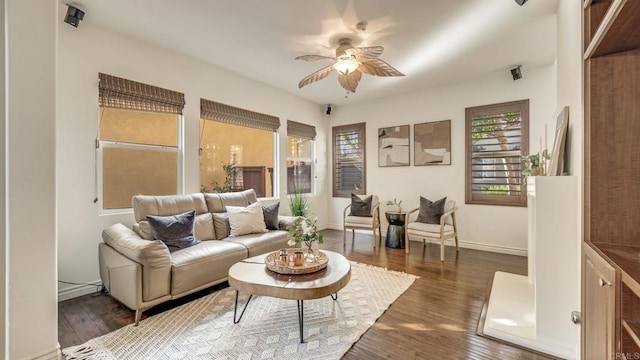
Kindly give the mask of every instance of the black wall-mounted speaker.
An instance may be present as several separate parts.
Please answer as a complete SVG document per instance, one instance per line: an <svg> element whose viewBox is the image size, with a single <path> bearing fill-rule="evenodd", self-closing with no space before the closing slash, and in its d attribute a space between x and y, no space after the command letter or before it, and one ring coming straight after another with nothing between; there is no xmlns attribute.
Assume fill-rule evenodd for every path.
<svg viewBox="0 0 640 360"><path fill-rule="evenodd" d="M521 6L525 4L528 1L526 0L515 0L516 3Z"/></svg>
<svg viewBox="0 0 640 360"><path fill-rule="evenodd" d="M510 70L513 80L517 80L522 78L521 66L516 66L518 67L513 68Z"/></svg>
<svg viewBox="0 0 640 360"><path fill-rule="evenodd" d="M78 27L79 23L83 20L85 13L81 10L71 5L68 5L68 9L64 19L64 22L69 24L75 27Z"/></svg>

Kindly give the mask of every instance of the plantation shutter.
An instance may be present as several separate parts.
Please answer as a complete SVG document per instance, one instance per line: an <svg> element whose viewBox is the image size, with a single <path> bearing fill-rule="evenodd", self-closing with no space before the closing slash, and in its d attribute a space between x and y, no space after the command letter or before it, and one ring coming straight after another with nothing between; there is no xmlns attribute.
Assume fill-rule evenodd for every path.
<svg viewBox="0 0 640 360"><path fill-rule="evenodd" d="M332 131L333 155L333 197L349 197L352 192L359 195L366 194L366 173L365 160L366 156L365 151L366 123L355 124L333 127Z"/></svg>
<svg viewBox="0 0 640 360"><path fill-rule="evenodd" d="M182 114L185 103L184 94L170 90L110 75L99 73L99 106L104 107L143 111Z"/></svg>
<svg viewBox="0 0 640 360"><path fill-rule="evenodd" d="M526 206L527 202L526 191L526 185L522 176L522 157L528 154L528 100L470 108L466 108L467 179L466 190L466 203L478 204Z"/></svg>
<svg viewBox="0 0 640 360"><path fill-rule="evenodd" d="M316 135L316 131L315 126L308 125L290 120L287 120L287 136L294 136L314 140Z"/></svg>
<svg viewBox="0 0 640 360"><path fill-rule="evenodd" d="M205 99L201 99L201 118L235 125L276 132L280 126L280 121L278 117L273 116L247 110Z"/></svg>

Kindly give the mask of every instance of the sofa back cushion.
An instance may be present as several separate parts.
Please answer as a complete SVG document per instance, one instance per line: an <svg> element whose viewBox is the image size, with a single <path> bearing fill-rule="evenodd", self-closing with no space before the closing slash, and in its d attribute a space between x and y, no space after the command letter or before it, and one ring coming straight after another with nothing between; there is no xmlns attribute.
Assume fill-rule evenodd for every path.
<svg viewBox="0 0 640 360"><path fill-rule="evenodd" d="M194 210L196 215L204 214L208 212L207 204L202 193L197 193L193 194L158 196L138 195L134 196L132 200L135 222L147 221L147 215L158 216L167 216L179 214Z"/></svg>
<svg viewBox="0 0 640 360"><path fill-rule="evenodd" d="M194 210L196 214L194 234L197 240L208 240L215 239L212 217L208 210L204 195L201 193L181 195L157 196L137 195L133 197L132 202L134 213L134 217L136 222L133 226L133 230L144 239L149 240L153 240L150 227L147 220L147 215L156 216L170 216Z"/></svg>
<svg viewBox="0 0 640 360"><path fill-rule="evenodd" d="M219 193L215 194L211 193L204 194L209 213L219 213L226 212L226 206L238 206L245 207L258 201L255 191L253 189L250 189L239 192L227 193Z"/></svg>

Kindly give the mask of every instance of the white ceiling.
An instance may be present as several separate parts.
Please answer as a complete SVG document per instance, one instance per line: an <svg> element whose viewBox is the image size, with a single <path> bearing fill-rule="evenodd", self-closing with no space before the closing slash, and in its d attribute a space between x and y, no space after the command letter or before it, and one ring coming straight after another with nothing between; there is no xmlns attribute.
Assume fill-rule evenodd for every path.
<svg viewBox="0 0 640 360"><path fill-rule="evenodd" d="M521 7L511 0L202 0L80 0L70 3L86 11L84 23L93 23L127 35L210 63L320 104L345 104L400 94L422 88L439 86L502 70L509 77L509 69L520 64L525 77L527 68L552 63L556 56L555 17L558 0L531 0ZM354 46L381 45L386 49L380 58L407 75L399 78L384 78L364 75L355 93L345 98L345 92L339 84L335 72L327 78L298 90L299 79L331 63L320 61L315 62L295 61L294 57L305 54L333 55L341 37L352 37ZM359 20L368 20L368 28L364 33L355 29Z"/></svg>

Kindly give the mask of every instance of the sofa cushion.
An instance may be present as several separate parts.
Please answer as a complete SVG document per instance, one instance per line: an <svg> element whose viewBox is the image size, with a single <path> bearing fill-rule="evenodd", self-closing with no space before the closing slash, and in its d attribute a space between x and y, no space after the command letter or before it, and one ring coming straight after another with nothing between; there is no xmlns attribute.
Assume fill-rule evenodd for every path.
<svg viewBox="0 0 640 360"><path fill-rule="evenodd" d="M265 225L263 212L260 203L255 203L245 207L227 206L227 212L229 217L230 229L230 235L231 237L255 233L263 233L268 231Z"/></svg>
<svg viewBox="0 0 640 360"><path fill-rule="evenodd" d="M194 237L195 211L192 210L181 214L166 216L159 216L147 215L153 238L162 241L166 244L170 251L178 250L198 244L200 242Z"/></svg>
<svg viewBox="0 0 640 360"><path fill-rule="evenodd" d="M207 213L196 215L194 227L194 234L197 240L210 240L215 239L214 225L213 221L213 217L211 213L207 212Z"/></svg>
<svg viewBox="0 0 640 360"><path fill-rule="evenodd" d="M415 221L430 224L440 224L440 218L444 212L444 209L446 201L446 197L443 198L434 202L424 197L420 196L420 207L418 217Z"/></svg>
<svg viewBox="0 0 640 360"><path fill-rule="evenodd" d="M357 195L351 192L351 211L350 209L351 216L355 216L372 217L372 201L373 197L371 195L363 197Z"/></svg>
<svg viewBox="0 0 640 360"><path fill-rule="evenodd" d="M288 239L288 231L276 230L274 231L270 231L266 233L251 234L235 237L230 237L224 240L226 242L233 242L241 245L247 248L249 257L255 256L277 250L283 248L288 247L287 243Z"/></svg>
<svg viewBox="0 0 640 360"><path fill-rule="evenodd" d="M255 191L253 189L249 189L240 192L226 193L210 193L204 194L208 211L214 213L226 212L226 206L243 206L243 207L258 201Z"/></svg>
<svg viewBox="0 0 640 360"><path fill-rule="evenodd" d="M220 240L225 238L230 235L230 227L228 215L227 213L212 213L213 221L215 232L215 239Z"/></svg>
<svg viewBox="0 0 640 360"><path fill-rule="evenodd" d="M175 251L171 255L171 269L172 273L171 288L171 293L174 297L198 287L212 282L227 278L229 269L233 264L246 258L248 253L247 249L242 245L232 242L212 240L203 242L191 247Z"/></svg>
<svg viewBox="0 0 640 360"><path fill-rule="evenodd" d="M142 195L137 195L132 198L132 203L134 214L135 222L146 221L146 215L161 216L168 216L183 213L194 209L197 216L204 213L209 212L203 193L194 193L196 194L182 195L152 196Z"/></svg>
<svg viewBox="0 0 640 360"><path fill-rule="evenodd" d="M278 216L279 212L279 208L280 202L275 203L270 205L262 205L263 212L265 225L268 230L278 230L279 219Z"/></svg>

